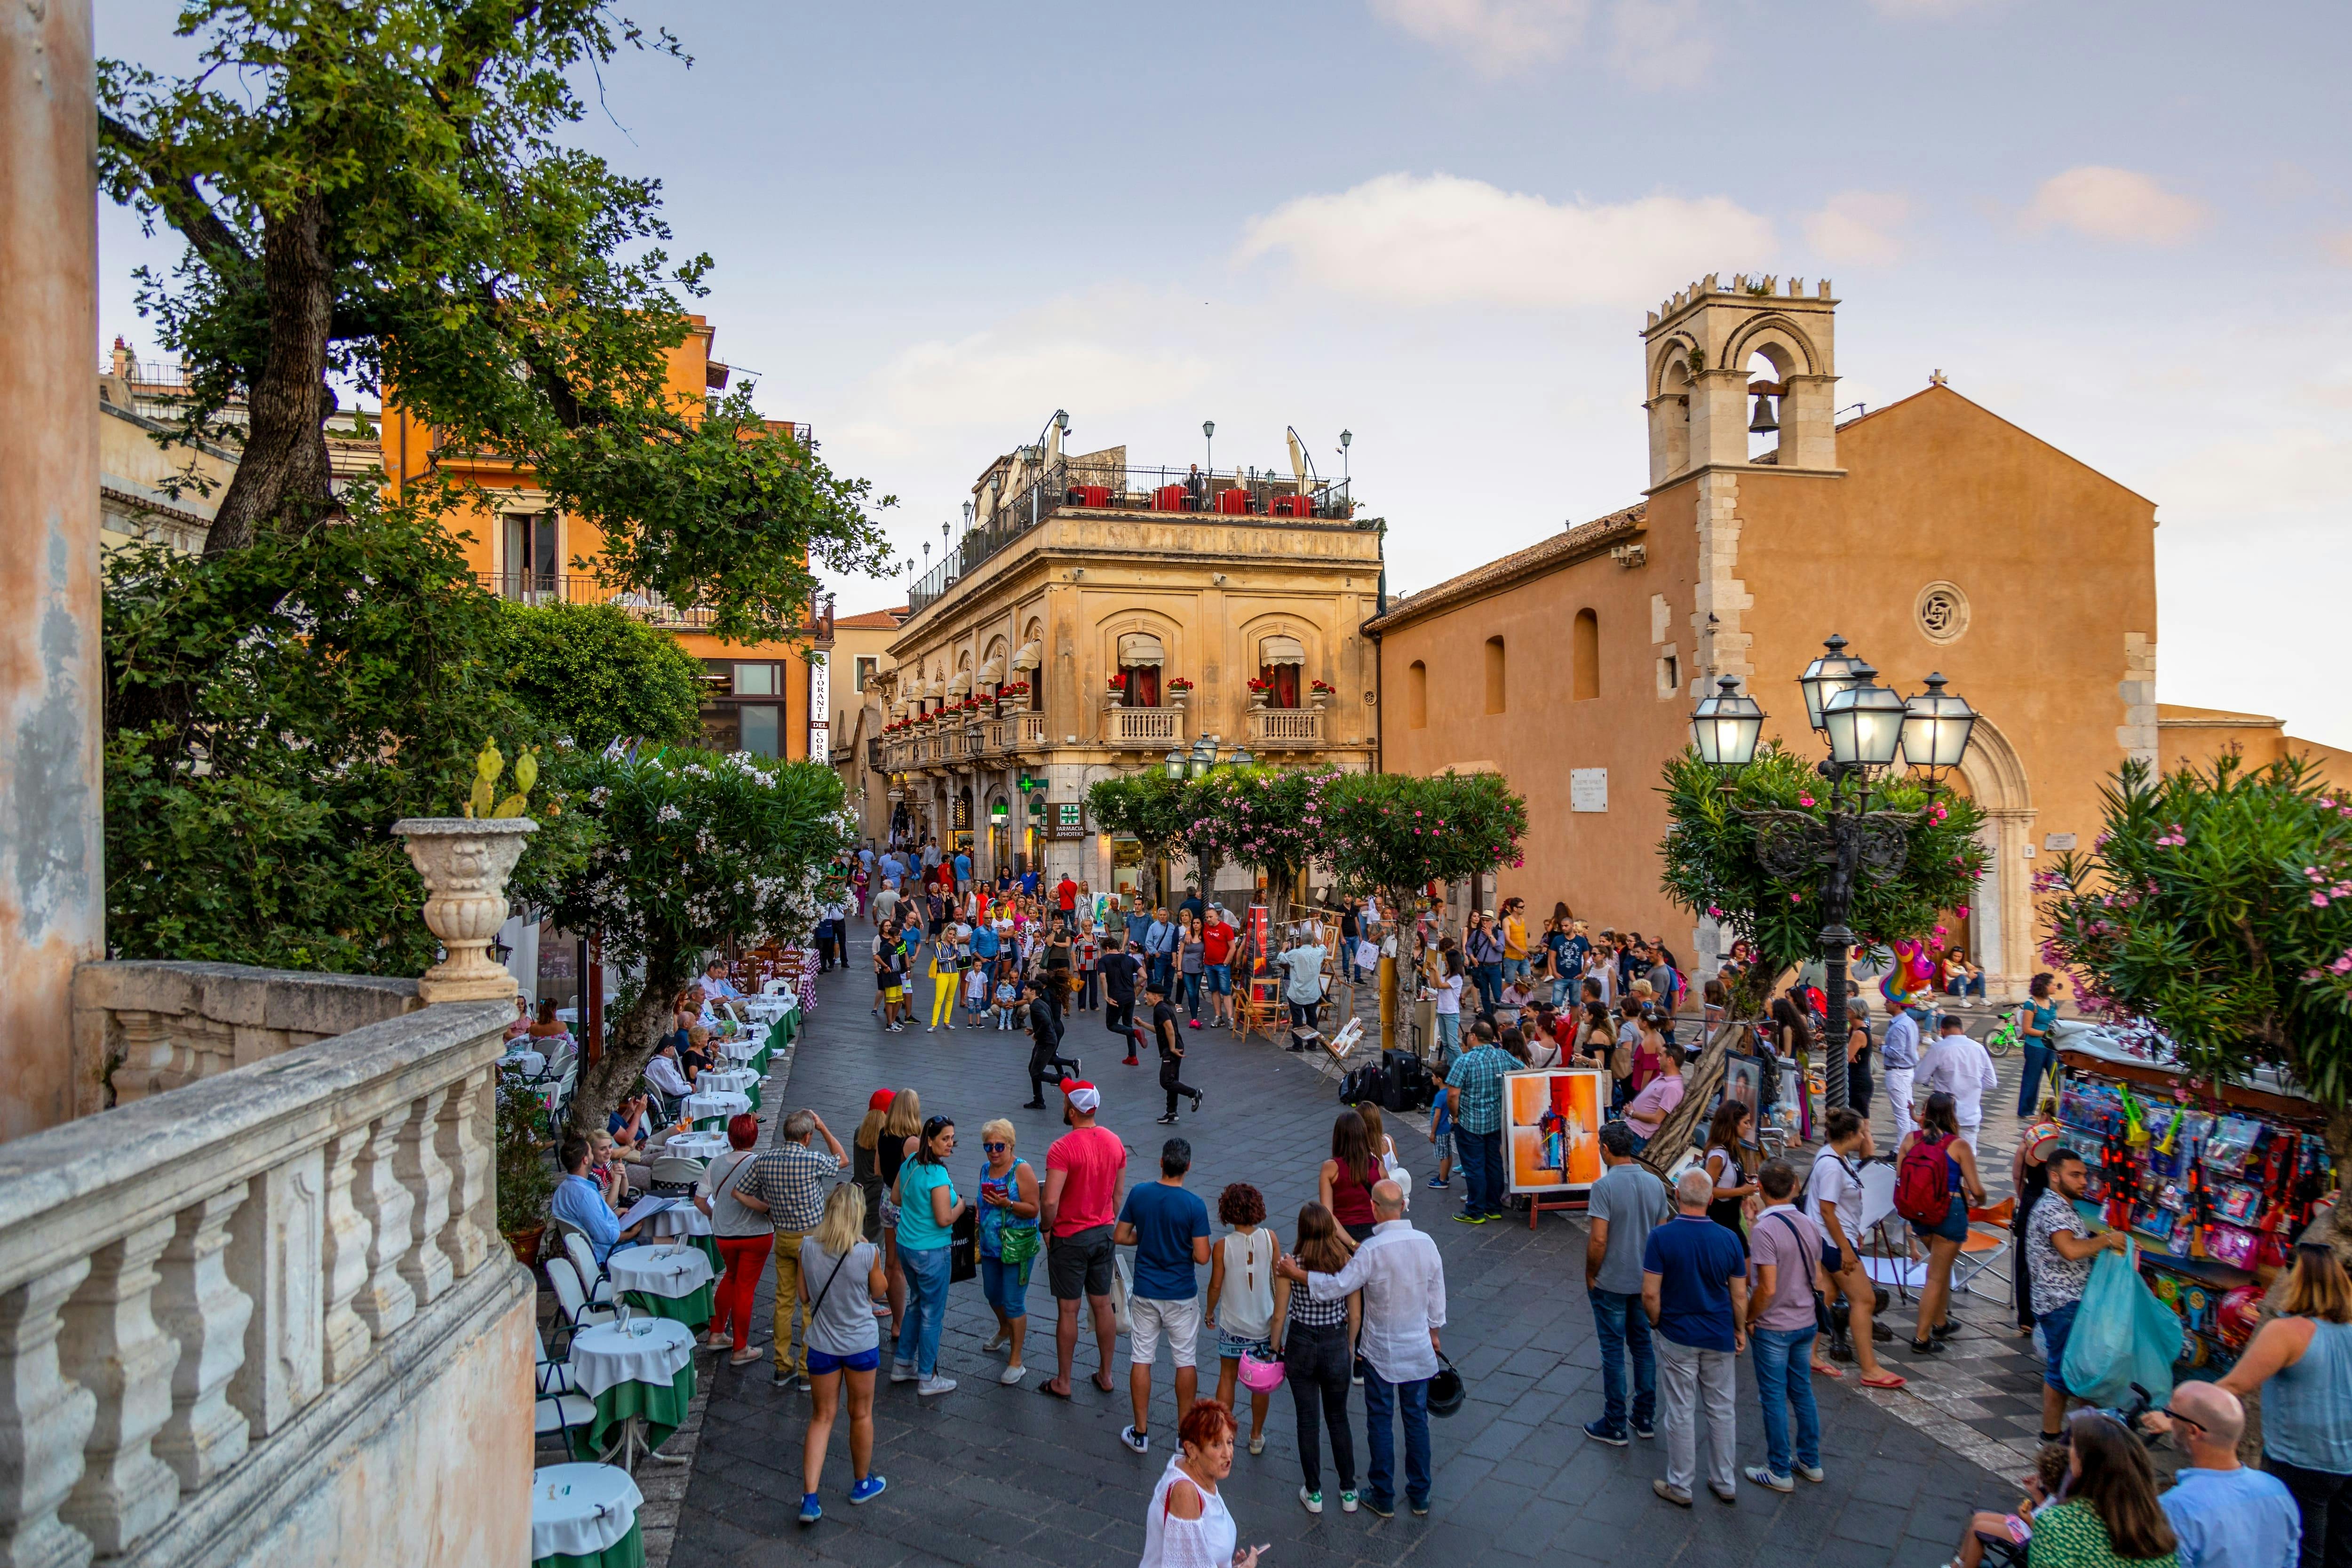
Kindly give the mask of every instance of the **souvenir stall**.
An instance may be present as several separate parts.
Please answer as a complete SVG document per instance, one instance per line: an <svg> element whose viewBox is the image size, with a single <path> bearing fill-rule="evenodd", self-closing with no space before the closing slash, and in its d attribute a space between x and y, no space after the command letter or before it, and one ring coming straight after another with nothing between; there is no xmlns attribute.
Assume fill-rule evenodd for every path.
<svg viewBox="0 0 2352 1568"><path fill-rule="evenodd" d="M2079 1030L2061 1042L2060 1140L2082 1157L2091 1172L2086 1199L2108 1226L2129 1230L2140 1244L2141 1270L2154 1293L2179 1315L2189 1332L2184 1359L2189 1366L2224 1369L2232 1362L2256 1325L2256 1307L2273 1278L2290 1260L2295 1238L2336 1190L2333 1164L2322 1137L2324 1113L2313 1102L2274 1080L2251 1086L2193 1086L2179 1072Z"/></svg>

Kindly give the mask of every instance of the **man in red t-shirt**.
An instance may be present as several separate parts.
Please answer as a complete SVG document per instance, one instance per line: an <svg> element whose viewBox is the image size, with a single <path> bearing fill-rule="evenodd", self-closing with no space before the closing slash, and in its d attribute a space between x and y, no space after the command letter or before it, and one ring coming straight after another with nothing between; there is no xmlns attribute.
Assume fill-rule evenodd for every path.
<svg viewBox="0 0 2352 1568"><path fill-rule="evenodd" d="M1073 925L1077 889L1074 880L1066 873L1055 889L1055 897L1066 926Z"/></svg>
<svg viewBox="0 0 2352 1568"><path fill-rule="evenodd" d="M1128 1151L1117 1134L1095 1124L1101 1095L1092 1083L1073 1079L1063 1083L1066 1121L1072 1129L1050 1145L1040 1220L1048 1236L1048 1278L1056 1306L1057 1374L1043 1386L1047 1393L1066 1400L1079 1331L1077 1304L1082 1294L1089 1305L1101 1358L1095 1384L1106 1394L1115 1392L1110 1372L1117 1331L1109 1300L1116 1248L1113 1239Z"/></svg>
<svg viewBox="0 0 2352 1568"><path fill-rule="evenodd" d="M1231 998L1233 987L1230 966L1232 949L1237 934L1222 908L1213 908L1202 933L1203 950L1202 985L1211 997L1211 1025L1230 1024L1232 1016Z"/></svg>

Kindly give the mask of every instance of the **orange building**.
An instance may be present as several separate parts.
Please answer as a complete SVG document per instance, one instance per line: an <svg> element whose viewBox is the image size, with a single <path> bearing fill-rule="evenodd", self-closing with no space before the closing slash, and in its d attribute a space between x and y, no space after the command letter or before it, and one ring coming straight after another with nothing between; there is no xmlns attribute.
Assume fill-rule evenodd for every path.
<svg viewBox="0 0 2352 1568"><path fill-rule="evenodd" d="M1540 913L1562 898L1589 922L1663 933L1687 962L1702 963L1727 941L1670 903L1659 888L1663 761L1688 743L1690 710L1722 675L1736 676L1769 713L1764 732L1819 757L1796 678L1834 632L1907 696L1937 670L1982 714L1958 787L1985 807L1991 868L1968 915L1946 922L1985 968L1994 995L2019 995L2035 966L2035 858L2091 841L2099 827L2101 784L2126 757L2172 761L2183 745L2207 756L2233 738L2281 742L2275 721L2239 715L2201 730L2156 705L2155 504L1932 378L1924 392L1861 416L1837 408L1830 290L1737 277L1726 289L1711 276L1653 312L1644 337L1652 482L1640 502L1392 604L1367 627L1380 641L1381 767L1404 773L1498 769L1530 802L1525 865L1500 872L1493 896L1522 895Z"/></svg>
<svg viewBox="0 0 2352 1568"><path fill-rule="evenodd" d="M702 720L706 745L782 758L824 760L829 754L826 654L832 646L831 599L822 602L810 623L787 638L751 644L730 643L709 632L709 613L698 606L675 606L641 592L620 593L571 564L576 560L595 561L603 554L603 533L593 522L565 516L536 485L530 469L497 457L446 449L429 428L388 398L382 424L383 463L394 494L406 480L437 471L478 488L487 497L453 521L478 581L503 597L523 602L614 602L672 635L706 669ZM679 406L697 410L726 389L731 369L710 356L716 331L702 316L688 316L688 332L667 354L667 390ZM805 444L813 438L808 426L770 421L771 428L789 429Z"/></svg>

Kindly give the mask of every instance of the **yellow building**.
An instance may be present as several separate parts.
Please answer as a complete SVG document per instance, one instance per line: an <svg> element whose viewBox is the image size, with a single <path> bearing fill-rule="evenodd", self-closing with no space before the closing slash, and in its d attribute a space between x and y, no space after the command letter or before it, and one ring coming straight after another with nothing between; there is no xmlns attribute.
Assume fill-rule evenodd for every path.
<svg viewBox="0 0 2352 1568"><path fill-rule="evenodd" d="M887 775L881 771L883 726L887 722L885 675L896 668L888 648L911 612L904 606L837 617L834 623L835 641L828 659L832 701L829 732L834 764L843 779L845 803L859 820L859 837L879 844L888 837L891 809Z"/></svg>
<svg viewBox="0 0 2352 1568"><path fill-rule="evenodd" d="M1360 624L1378 607L1382 525L1355 517L1345 482L1289 475L1130 468L1124 447L1066 456L1059 416L1039 439L992 461L976 481L965 534L910 595L909 616L890 644L880 762L909 829L973 851L982 873L1041 867L1050 879L1066 871L1098 890L1137 879L1135 849L1097 832L1084 809L1086 791L1095 780L1200 754L1363 769L1372 762L1378 673Z"/></svg>
<svg viewBox="0 0 2352 1568"><path fill-rule="evenodd" d="M717 749L792 759L827 759L825 667L804 657L812 650L821 655L832 646L831 600L821 601L811 622L785 638L753 644L732 644L709 632L709 613L698 607L672 605L642 593L619 593L571 565L577 559L593 563L603 552L603 535L593 523L564 516L536 486L530 471L503 458L442 448L434 432L393 402L382 420L382 460L394 495L406 481L437 471L476 487L489 497L453 521L479 582L502 596L520 602L608 602L619 604L671 635L704 666L706 687L702 713L705 743ZM688 334L668 353L667 391L679 405L696 408L726 388L730 367L711 358L714 330L702 316L689 316ZM772 428L790 428L803 443L812 439L808 426L771 422Z"/></svg>

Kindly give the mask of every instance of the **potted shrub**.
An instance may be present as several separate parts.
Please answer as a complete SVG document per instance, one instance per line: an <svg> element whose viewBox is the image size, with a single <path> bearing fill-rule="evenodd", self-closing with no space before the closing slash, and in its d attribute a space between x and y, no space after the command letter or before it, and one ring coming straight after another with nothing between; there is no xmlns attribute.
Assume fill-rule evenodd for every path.
<svg viewBox="0 0 2352 1568"><path fill-rule="evenodd" d="M1316 708L1322 709L1328 706L1335 693L1332 685L1320 679L1311 681L1310 689L1311 700Z"/></svg>
<svg viewBox="0 0 2352 1568"><path fill-rule="evenodd" d="M518 1261L528 1267L535 1266L557 1177L548 1149L551 1138L546 1111L537 1093L519 1083L502 1083L499 1094L496 1144L497 1223Z"/></svg>
<svg viewBox="0 0 2352 1568"><path fill-rule="evenodd" d="M1264 710L1267 705L1272 689L1271 682L1261 678L1252 677L1247 683L1250 705L1253 710Z"/></svg>
<svg viewBox="0 0 2352 1568"><path fill-rule="evenodd" d="M1194 683L1183 677L1174 677L1166 683L1165 689L1169 705L1181 710L1187 706Z"/></svg>

